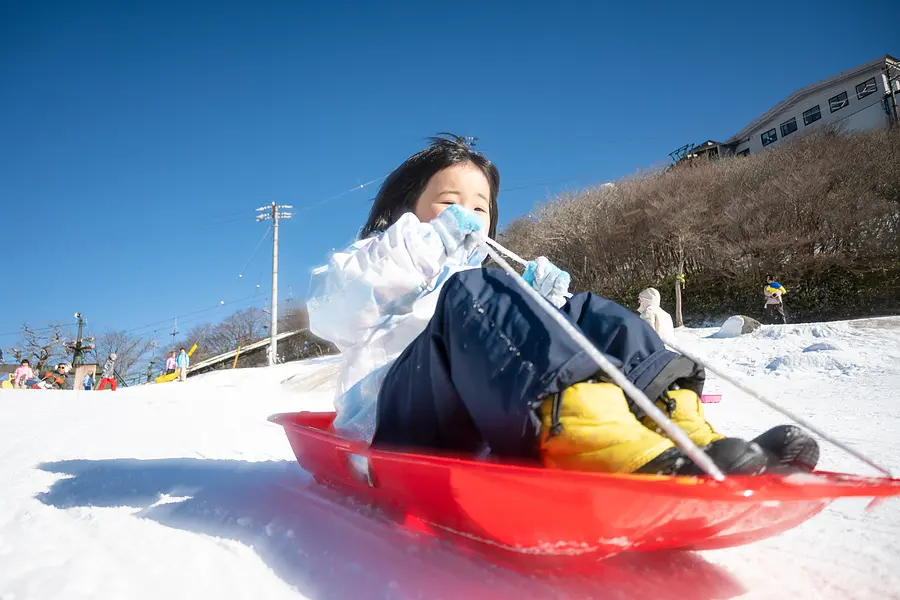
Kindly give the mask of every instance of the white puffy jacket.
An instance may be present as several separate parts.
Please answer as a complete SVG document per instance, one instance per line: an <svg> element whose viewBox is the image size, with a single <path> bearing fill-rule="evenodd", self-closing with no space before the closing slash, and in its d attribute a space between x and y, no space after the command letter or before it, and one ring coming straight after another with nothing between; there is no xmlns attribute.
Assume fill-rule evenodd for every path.
<svg viewBox="0 0 900 600"><path fill-rule="evenodd" d="M486 256L479 250L468 256L463 249L449 257L435 228L429 223L421 223L413 213L406 213L382 234L358 241L345 250L333 254L328 264L313 270L308 304L310 331L318 337L331 341L342 352L343 360L335 397L335 428L371 443L375 431L376 401L384 378L393 362L424 329L433 316L441 287L456 272L479 267Z"/></svg>
<svg viewBox="0 0 900 600"><path fill-rule="evenodd" d="M654 288L648 288L639 293L639 298L640 304L638 309L642 319L650 324L664 342L673 341L675 339L673 322L671 316L664 310L660 307L660 293Z"/></svg>

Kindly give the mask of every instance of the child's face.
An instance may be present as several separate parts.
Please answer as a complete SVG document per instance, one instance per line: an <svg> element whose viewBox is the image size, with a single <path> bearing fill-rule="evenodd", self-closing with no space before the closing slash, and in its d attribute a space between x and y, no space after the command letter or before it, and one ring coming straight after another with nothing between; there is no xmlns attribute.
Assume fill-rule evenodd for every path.
<svg viewBox="0 0 900 600"><path fill-rule="evenodd" d="M432 177L416 203L414 214L422 222L429 222L436 217L451 204L459 204L473 211L482 218L485 230L489 229L491 220L490 211L490 187L487 179L479 169L470 163L464 163L451 166L439 172Z"/></svg>

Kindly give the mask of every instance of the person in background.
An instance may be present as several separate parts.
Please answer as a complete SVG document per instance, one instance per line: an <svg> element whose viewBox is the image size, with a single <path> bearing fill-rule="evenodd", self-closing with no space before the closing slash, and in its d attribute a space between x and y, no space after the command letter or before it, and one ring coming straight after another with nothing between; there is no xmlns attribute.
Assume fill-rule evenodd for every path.
<svg viewBox="0 0 900 600"><path fill-rule="evenodd" d="M170 352L165 364L165 374L169 375L176 372L176 354L173 350L172 352Z"/></svg>
<svg viewBox="0 0 900 600"><path fill-rule="evenodd" d="M84 377L82 382L84 390L89 391L93 388L94 380L92 374L88 372Z"/></svg>
<svg viewBox="0 0 900 600"><path fill-rule="evenodd" d="M65 389L66 383L71 367L68 363L59 363L54 371L49 372L42 377L41 383L45 389L46 388Z"/></svg>
<svg viewBox="0 0 900 600"><path fill-rule="evenodd" d="M34 373L31 367L28 359L23 359L20 365L16 370L14 374L14 387L19 389L23 388L26 381L34 379Z"/></svg>
<svg viewBox="0 0 900 600"><path fill-rule="evenodd" d="M179 381L185 381L190 360L185 348L182 347L178 356L176 359L176 366L178 375L177 377Z"/></svg>
<svg viewBox="0 0 900 600"><path fill-rule="evenodd" d="M769 324L776 324L779 320L783 324L787 324L786 314L784 308L783 296L786 292L786 288L776 281L772 275L767 277L768 284L764 289L766 317Z"/></svg>
<svg viewBox="0 0 900 600"><path fill-rule="evenodd" d="M642 319L649 324L664 342L674 341L674 328L671 316L660 306L661 296L657 289L651 287L643 290L638 296L639 302L639 306L638 311Z"/></svg>
<svg viewBox="0 0 900 600"><path fill-rule="evenodd" d="M116 353L111 353L104 365L102 371L100 384L97 388L97 391L104 390L108 384L113 392L117 390L117 383L115 377L115 373L117 356Z"/></svg>

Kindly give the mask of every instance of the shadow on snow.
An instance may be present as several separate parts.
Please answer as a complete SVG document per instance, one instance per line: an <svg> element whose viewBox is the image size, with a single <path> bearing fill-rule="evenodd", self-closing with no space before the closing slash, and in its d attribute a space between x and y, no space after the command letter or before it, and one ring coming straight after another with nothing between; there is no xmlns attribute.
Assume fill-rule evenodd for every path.
<svg viewBox="0 0 900 600"><path fill-rule="evenodd" d="M481 598L526 600L532 598L604 598L706 600L736 597L746 590L725 570L692 553L624 553L599 562L591 577L553 574L524 574L455 551L450 544L422 534L414 534L388 522L374 509L356 506L317 484L293 461L248 462L235 460L167 459L153 460L115 459L111 460L70 460L41 464L43 470L67 475L36 498L55 508L128 506L140 509L136 517L153 520L165 526L238 541L254 548L278 576L307 596L319 600L354 598Z"/></svg>

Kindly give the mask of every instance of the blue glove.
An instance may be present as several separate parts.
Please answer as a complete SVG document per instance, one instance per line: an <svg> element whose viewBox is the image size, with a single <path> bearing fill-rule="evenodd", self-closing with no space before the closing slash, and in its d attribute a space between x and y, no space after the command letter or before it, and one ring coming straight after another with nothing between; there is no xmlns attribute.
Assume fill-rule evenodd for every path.
<svg viewBox="0 0 900 600"><path fill-rule="evenodd" d="M542 256L528 262L525 271L522 276L537 292L559 308L565 304L571 279L570 274L553 265L546 257Z"/></svg>
<svg viewBox="0 0 900 600"><path fill-rule="evenodd" d="M452 255L462 246L468 253L480 244L485 235L483 222L475 212L455 203L444 210L430 222L438 234L444 245L448 255Z"/></svg>

